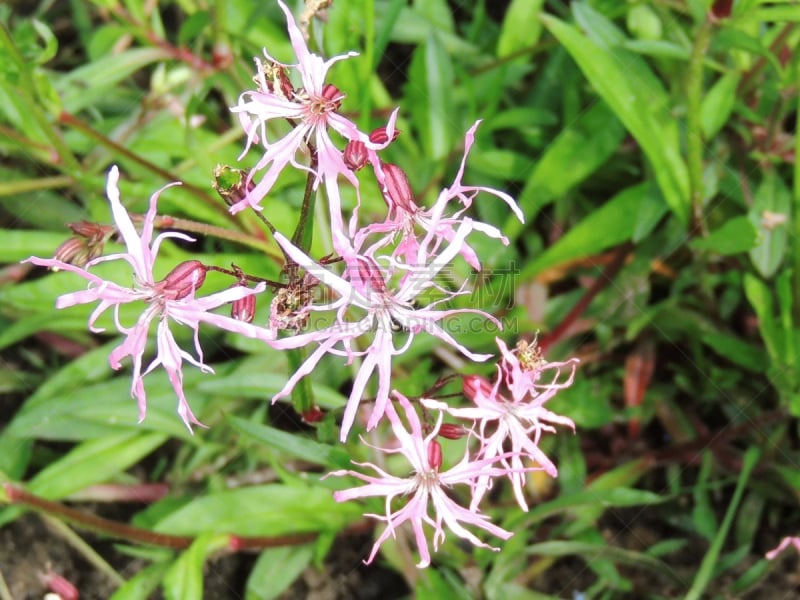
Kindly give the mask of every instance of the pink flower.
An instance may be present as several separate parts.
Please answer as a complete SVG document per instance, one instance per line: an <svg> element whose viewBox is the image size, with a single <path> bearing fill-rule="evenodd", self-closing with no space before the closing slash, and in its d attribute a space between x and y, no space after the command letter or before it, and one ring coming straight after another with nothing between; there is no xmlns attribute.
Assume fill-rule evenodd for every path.
<svg viewBox="0 0 800 600"><path fill-rule="evenodd" d="M353 463L372 469L377 475L368 475L350 470L335 471L329 475L340 476L351 475L363 481L368 485L334 492L334 497L338 502L367 497L385 497L386 515L370 514L366 515L386 522L386 527L376 541L365 564L371 563L385 540L395 536L395 530L406 522L411 525L420 554L420 561L417 566L423 568L430 564L430 553L424 524L433 529L433 547L436 552L445 538L445 526L454 534L477 546L499 550L483 542L464 526L474 526L504 540L513 534L489 522L489 518L473 509L468 510L452 499L450 489L456 484L464 484L472 488L480 475L494 476L505 474L505 470L491 466L497 459L471 461L467 453L454 467L441 472L441 448L435 439L441 425L441 413L434 429L424 438L419 418L407 398L397 392L393 393L402 407L410 429L406 429L391 402L386 405L386 414L398 443L391 449L377 448L386 453L400 453L407 459L414 471L407 477L397 477L370 463ZM403 506L393 510L392 503L403 498L407 498Z"/></svg>
<svg viewBox="0 0 800 600"><path fill-rule="evenodd" d="M570 419L547 410L543 405L560 390L571 385L576 371L578 359L557 363L548 363L539 357L541 361L528 370L523 369L516 354L510 351L502 340L496 338L503 357L498 367L499 373L494 385L482 377L469 376L464 379L464 392L475 405L471 407L454 408L443 402L426 399L422 401L426 407L443 411L453 416L477 422L481 444L479 456L486 459L498 458L506 449L510 448L510 458L503 458L500 463L508 468L508 476L512 484L516 499L523 510L528 510L523 491L525 476L522 459L531 459L550 475L556 477L558 472L556 466L538 446L542 433L556 431L551 423L569 426L574 430L574 422ZM472 506L477 506L485 493L491 486L491 477L483 476L477 483ZM511 393L511 399L500 394L500 384L504 382ZM545 384L540 382L542 373L553 372L553 379ZM571 369L566 381L558 381L563 367Z"/></svg>
<svg viewBox="0 0 800 600"><path fill-rule="evenodd" d="M196 298L194 294L204 281L206 269L199 261L187 261L179 265L162 281L154 281L153 266L163 239L174 238L193 241L191 237L175 232L162 233L152 240L158 197L169 185L153 194L139 235L120 200L118 186L119 173L116 166L109 171L107 193L116 226L126 246L126 252L97 258L82 268L54 259L28 258L31 263L75 273L90 282L88 289L61 295L56 302L57 309L95 302L99 303L89 318L89 329L94 332L103 332L94 324L101 314L113 306L116 328L127 337L112 352L108 360L115 371L121 367L121 358L130 357L133 364L132 396L138 400L140 422L146 415L146 395L142 378L160 365L164 368L179 400L178 412L190 431L192 424L201 425L192 412L185 397L182 384L182 361L186 360L206 372L214 371L204 363L198 336L201 321L249 337L267 340L272 338L269 331L235 319L209 312L213 309L265 290L263 283L253 289L237 286L206 297ZM100 277L89 270L98 263L116 260L126 261L132 269L132 285L126 287ZM179 347L169 327L170 320L193 329L196 358ZM147 306L135 325L128 327L120 323L119 306L138 301L144 302ZM155 321L157 325L156 339L157 355L143 371L143 359L151 324Z"/></svg>
<svg viewBox="0 0 800 600"><path fill-rule="evenodd" d="M383 415L391 387L391 358L406 351L417 334L423 331L438 338L473 360L484 361L491 355L475 354L457 342L439 323L449 316L460 313L475 313L496 322L490 315L474 309L437 310L434 303L428 306L414 307L422 293L434 286L433 279L459 252L466 236L472 229L471 220L465 219L446 248L428 263L413 267L393 265L406 270L397 291L390 291L385 283L391 274L380 268L372 257L357 254L350 248L342 255L348 280L315 262L278 232L274 237L290 258L312 276L335 291L340 296L335 302L322 306L312 306L309 310L335 312L335 322L327 328L273 341L269 344L278 349L299 348L315 342L318 346L275 396L273 402L288 395L301 378L311 373L325 354L345 356L349 363L357 356L364 358L354 381L343 419L340 439L344 442L354 421L359 403L371 375L378 370L378 392L366 429L373 429ZM371 340L363 351L353 349L354 342L363 335L372 335ZM401 330L408 337L400 347L395 346L394 335ZM361 318L350 320L347 316L348 310L361 312ZM429 257L423 246L419 254ZM445 300L457 294L451 292ZM343 241L340 246L347 248Z"/></svg>
<svg viewBox="0 0 800 600"><path fill-rule="evenodd" d="M788 537L784 537L778 546L772 550L766 553L765 557L769 560L773 560L790 545L794 546L797 551L800 552L800 536L790 536Z"/></svg>
<svg viewBox="0 0 800 600"><path fill-rule="evenodd" d="M391 137L381 144L371 142L368 135L360 131L355 124L337 112L344 96L335 86L325 83L328 70L335 62L357 55L353 52L325 60L309 51L302 34L285 4L279 1L280 6L286 16L289 36L298 61L296 67L302 82L302 89L295 90L285 76L277 72L273 65L282 65L264 51L269 64L266 68L257 58L259 90L243 92L232 112L239 114L240 121L247 135L247 144L242 157L254 142L261 141L266 150L253 171L265 171L260 181L245 199L231 207L231 212L237 213L248 206L261 211L261 202L272 187L281 171L289 164L301 170L310 170L297 162L296 155L308 142L314 145L318 161L314 188L324 181L330 207L333 230L344 231L337 177L341 175L359 191L359 181L344 161L343 152L336 147L328 132L331 128L348 141L361 141L371 156L392 141ZM267 141L267 123L275 119L287 119L294 127L285 137L273 142ZM393 134L397 110L391 117L388 129Z"/></svg>
<svg viewBox="0 0 800 600"><path fill-rule="evenodd" d="M481 121L477 120L466 134L464 154L453 185L442 190L433 206L429 210L416 205L408 180L404 172L397 165L384 164L384 196L389 206L389 214L385 222L368 225L355 234L355 247L361 247L367 238L375 234L384 235L370 246L369 253L380 248L396 242L393 256L403 256L408 264L413 264L420 246L418 239L420 232L433 236L437 243L444 243L452 239L458 226L462 221L464 212L470 207L475 196L481 192L492 194L504 201L520 221L524 223L524 216L511 196L495 188L467 186L462 183L467 157L474 142L474 134ZM507 245L509 240L494 226L474 220L471 228ZM475 270L481 270L480 262L474 250L466 242L461 249L462 256ZM448 217L444 214L451 202L457 199L462 206ZM431 250L436 251L436 244Z"/></svg>

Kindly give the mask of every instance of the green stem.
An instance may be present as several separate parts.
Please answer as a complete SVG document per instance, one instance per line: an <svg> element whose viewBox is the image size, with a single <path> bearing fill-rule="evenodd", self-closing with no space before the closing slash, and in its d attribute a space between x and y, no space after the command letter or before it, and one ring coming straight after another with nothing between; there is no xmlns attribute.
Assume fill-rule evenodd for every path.
<svg viewBox="0 0 800 600"><path fill-rule="evenodd" d="M375 43L375 11L374 0L363 0L362 14L363 20L364 56L361 63L363 66L360 80L366 84L362 91L360 125L363 130L369 131L370 121L370 116L372 108L372 94L368 82L371 82L374 65Z"/></svg>
<svg viewBox="0 0 800 600"><path fill-rule="evenodd" d="M757 464L761 454L760 448L756 446L751 446L744 455L739 479L730 503L718 531L697 572L691 588L684 598L688 600L699 600L710 582L719 564L719 557L746 487L748 481L753 470Z"/></svg>
<svg viewBox="0 0 800 600"><path fill-rule="evenodd" d="M88 563L92 565L99 571L106 575L117 587L121 586L125 583L125 579L96 551L67 525L55 517L46 514L41 517L52 530L56 532L85 559Z"/></svg>
<svg viewBox="0 0 800 600"><path fill-rule="evenodd" d="M796 322L800 322L800 135L795 134L795 155L793 175L793 199L794 201L793 214L790 214L790 223L792 223L794 228L793 242L794 252L794 263L793 276L794 298L793 309ZM800 121L800 95L796 98L797 104L796 115L796 119ZM800 89L800 60L795 67L797 74L797 85Z"/></svg>
<svg viewBox="0 0 800 600"><path fill-rule="evenodd" d="M159 176L168 182L182 181L175 174L162 168L142 157L97 131L81 120L67 112L62 112L58 120L78 130L107 148L144 168L150 172ZM207 205L211 207L233 224L238 224L237 220L207 191L187 182L182 182L184 188L190 191L202 199Z"/></svg>
<svg viewBox="0 0 800 600"><path fill-rule="evenodd" d="M184 231L231 241L262 251L281 265L284 257L273 245L264 240L242 232L191 220L163 215L154 218L154 227L158 229L173 228ZM142 222L144 217L140 215L131 215L132 220L136 222Z"/></svg>
<svg viewBox="0 0 800 600"><path fill-rule="evenodd" d="M314 396L311 384L310 377L302 377L294 388L292 394L292 403L296 411L302 415L310 411L314 406ZM307 358L307 349L303 347L300 348L287 350L287 359L290 372L296 372Z"/></svg>
<svg viewBox="0 0 800 600"><path fill-rule="evenodd" d="M687 155L691 205L693 225L696 230L705 236L706 228L703 212L704 191L703 180L703 144L701 110L703 91L703 73L705 57L710 43L713 24L707 18L700 26L697 32L689 61L686 85L687 101Z"/></svg>
<svg viewBox="0 0 800 600"><path fill-rule="evenodd" d="M22 180L0 183L0 197L21 194L35 191L64 188L69 187L74 183L74 178L67 176L54 176L52 177L46 177L29 180Z"/></svg>
<svg viewBox="0 0 800 600"><path fill-rule="evenodd" d="M0 23L0 39L8 49L8 53L18 70L21 85L17 90L21 95L28 110L47 137L61 162L67 169L76 173L81 170L80 163L61 137L60 133L46 115L37 101L38 96L35 84L29 70L29 65L25 60L14 43L13 39L3 23Z"/></svg>
<svg viewBox="0 0 800 600"><path fill-rule="evenodd" d="M315 204L314 181L318 167L318 155L316 149L309 144L309 148L311 157L308 176L306 182L300 214L296 228L292 236L291 240L293 244L305 252L309 252L313 237L313 218L311 218Z"/></svg>

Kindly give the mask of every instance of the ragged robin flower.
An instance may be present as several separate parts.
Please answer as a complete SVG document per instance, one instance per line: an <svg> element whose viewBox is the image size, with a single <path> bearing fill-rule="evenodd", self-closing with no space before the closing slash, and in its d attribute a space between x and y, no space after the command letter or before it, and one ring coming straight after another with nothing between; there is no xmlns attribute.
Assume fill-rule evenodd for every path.
<svg viewBox="0 0 800 600"><path fill-rule="evenodd" d="M178 264L163 280L156 280L153 273L154 264L162 242L169 238L193 241L192 237L176 232L165 232L153 238L158 197L169 185L153 194L139 234L121 201L118 187L119 173L115 165L108 174L107 194L115 224L126 247L125 252L95 258L83 268L55 259L28 258L33 264L75 273L89 282L88 289L61 295L56 302L56 308L60 309L82 304L99 302L89 319L89 329L94 332L105 331L95 325L97 320L108 308L113 308L115 326L126 338L110 353L109 362L115 370L121 368L121 360L130 356L133 366L132 396L138 400L140 422L146 416L146 395L143 378L160 365L164 368L179 400L178 412L188 428L201 424L190 409L183 390L182 364L184 360L206 372L214 372L204 362L199 340L199 325L204 323L246 336L266 340L272 338L269 330L254 326L244 321L211 312L215 308L261 292L266 287L263 283L251 289L240 285L205 297L196 298L196 292L203 284L207 269L200 261L192 260ZM91 271L96 265L111 261L123 261L132 269L131 284L126 286L105 279ZM171 321L193 329L195 356L179 347L170 329ZM143 302L146 308L134 325L126 326L120 320L119 307L134 302ZM156 324L156 356L146 367L142 364L152 323Z"/></svg>

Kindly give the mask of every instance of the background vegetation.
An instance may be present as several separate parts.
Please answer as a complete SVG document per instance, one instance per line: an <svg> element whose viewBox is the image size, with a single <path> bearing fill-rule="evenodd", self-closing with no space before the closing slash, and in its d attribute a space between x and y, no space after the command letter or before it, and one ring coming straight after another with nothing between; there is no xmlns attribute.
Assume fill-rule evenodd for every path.
<svg viewBox="0 0 800 600"><path fill-rule="evenodd" d="M106 359L116 340L86 332L88 309L54 310L55 296L75 288L76 279L17 264L30 255L49 256L70 235L63 225L83 219L109 222L103 182L110 164L121 165L123 199L131 211L143 212L149 194L172 180L186 183L162 196L162 212L236 232L162 250L175 263L191 256L216 265L236 264L277 279L276 247L246 213L233 219L209 185L215 165L237 163L244 140L228 109L250 82L261 47L285 62L293 59L282 16L274 2L242 0L47 0L0 5L0 223L4 265L0 271L0 478L9 483L0 522L12 528L32 505L52 524L43 541L49 547L67 543L86 560L66 574L90 597L147 598L158 589L166 598L221 597L302 597L311 586L308 568L323 570L339 597L573 597L781 597L797 585L783 570L798 564L794 556L768 562L762 556L785 535L800 533L797 416L800 412L800 297L798 116L800 6L793 2L703 0L447 2L443 0L337 0L325 18L311 22L312 41L326 57L356 49L361 55L335 66L330 80L348 95L342 108L367 131L383 123L392 107L399 104L401 136L386 157L406 169L423 204L457 169L464 132L478 117L483 120L468 166L468 180L504 188L517 197L528 221L522 227L498 201L476 202L479 217L502 226L512 242L506 253L482 252L490 274L481 285L512 327L507 340L537 332L550 360L580 356L579 378L550 408L575 420L578 432L551 436L547 448L561 469L558 481L533 480L531 512L522 515L506 489L498 490L487 509L502 526L518 532L499 553L467 551L449 538L432 568L418 572L400 552L384 551L381 565L362 567L373 534L355 503L335 504L323 473L369 455L357 442L338 446L332 415L311 428L287 405L268 406L287 376L285 357L262 344L229 336L209 338L216 377L187 371L185 386L194 411L210 428L190 436L175 414L174 397L165 376L150 375L148 417L139 425L126 371L113 373ZM424 343L396 371L419 393L453 370ZM290 232L302 197L303 176L286 174L274 189L267 209L273 224ZM139 538L124 528L91 535L69 528L64 500L162 538ZM343 406L348 373L332 362L315 374L314 394L324 410ZM231 550L231 536L287 536L279 547ZM0 592L38 585L4 570ZM473 348L493 351L493 332L468 333ZM368 192L363 215L379 214L383 200ZM325 252L325 240L315 236L317 256Z"/></svg>

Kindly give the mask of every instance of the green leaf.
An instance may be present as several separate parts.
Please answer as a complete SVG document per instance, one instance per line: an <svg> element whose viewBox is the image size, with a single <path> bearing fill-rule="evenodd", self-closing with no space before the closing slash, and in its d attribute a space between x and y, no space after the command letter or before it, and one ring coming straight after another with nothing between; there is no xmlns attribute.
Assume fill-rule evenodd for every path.
<svg viewBox="0 0 800 600"><path fill-rule="evenodd" d="M634 77L630 68L635 56L620 48L605 48L581 34L576 28L550 16L542 15L545 25L567 50L598 93L612 109L618 118L639 143L653 167L654 174L668 206L683 223L688 222L690 205L687 167L682 158L676 122L664 112L669 104L663 89L650 83L657 80L652 73ZM642 66L640 72L647 73Z"/></svg>
<svg viewBox="0 0 800 600"><path fill-rule="evenodd" d="M158 47L134 48L118 54L109 55L75 69L56 81L55 85L61 96L65 111L73 114L108 97L109 91L114 86L144 67L154 62L169 59L168 52Z"/></svg>
<svg viewBox="0 0 800 600"><path fill-rule="evenodd" d="M643 183L622 191L590 214L579 223L571 228L565 235L527 266L522 273L523 279L531 278L546 269L564 262L594 255L633 238L637 232L641 235L640 224L644 215L650 229L660 218L666 210L662 197L652 184Z"/></svg>
<svg viewBox="0 0 800 600"><path fill-rule="evenodd" d="M624 129L605 103L600 102L584 113L572 124L564 129L550 145L538 161L517 198L519 206L529 222L544 207L563 196L570 190L578 185L605 163L618 147L624 136ZM512 216L506 220L504 231L509 237L517 237L525 227Z"/></svg>
<svg viewBox="0 0 800 600"><path fill-rule="evenodd" d="M51 463L29 482L28 489L33 493L48 499L58 499L80 490L92 484L105 482L139 461L165 442L167 438L163 434L134 432L110 435L82 443L70 451L63 457Z"/></svg>
<svg viewBox="0 0 800 600"><path fill-rule="evenodd" d="M755 373L765 373L769 366L769 360L762 348L754 346L733 335L719 332L710 332L704 331L701 338L703 343L707 345L719 355L729 360L735 364Z"/></svg>
<svg viewBox="0 0 800 600"><path fill-rule="evenodd" d="M47 389L53 394L45 396L34 394L12 420L5 430L8 434L23 438L38 438L60 440L80 440L103 436L112 431L124 430L127 434L150 430L159 432L191 442L193 438L176 413L177 398L165 372L159 371L148 375L145 382L148 408L146 420L139 424L136 403L130 396L130 377L121 377L91 385L64 377L60 378L61 387ZM191 400L194 412L200 416L209 398L200 394L192 395L198 380L209 376L196 369L184 371L184 391ZM84 369L70 370L70 376ZM105 369L108 376L108 367L106 362Z"/></svg>
<svg viewBox="0 0 800 600"><path fill-rule="evenodd" d="M163 582L164 593L167 600L182 600L190 598L203 598L203 569L206 559L216 552L230 546L230 536L222 534L201 534L186 551L182 553L169 568L166 573Z"/></svg>
<svg viewBox="0 0 800 600"><path fill-rule="evenodd" d="M741 472L735 489L722 522L696 574L691 587L686 596L686 600L699 600L710 583L721 554L722 548L751 474L758 462L762 451L756 446L751 446L744 455Z"/></svg>
<svg viewBox="0 0 800 600"><path fill-rule="evenodd" d="M314 555L314 548L311 544L271 548L263 551L259 556L247 580L245 592L245 600L271 600L280 596L300 575L309 565Z"/></svg>
<svg viewBox="0 0 800 600"><path fill-rule="evenodd" d="M3 240L3 262L17 262L33 256L46 257L52 256L60 244L68 238L67 232L56 233L47 231L15 230L2 229L0 235Z"/></svg>
<svg viewBox="0 0 800 600"><path fill-rule="evenodd" d="M169 515L159 522L155 529L160 532L181 535L196 535L202 533L226 533L251 536L274 536L283 534L335 530L359 518L362 510L353 503L338 503L333 499L331 491L322 487L280 485L276 484L234 489L212 493L195 500Z"/></svg>
<svg viewBox="0 0 800 600"><path fill-rule="evenodd" d="M299 434L291 434L268 426L255 423L229 415L228 420L235 429L256 441L311 463L323 465L330 468L340 468L349 466L349 459L346 451L341 448L319 443L311 439L306 438Z"/></svg>
<svg viewBox="0 0 800 600"><path fill-rule="evenodd" d="M576 515L582 515L587 508L600 508L601 512L607 508L641 506L657 504L667 501L670 497L659 495L648 491L622 487L614 489L586 489L585 491L568 494L538 505L530 510L527 514L516 518L528 524L537 523L556 515L570 512Z"/></svg>
<svg viewBox="0 0 800 600"><path fill-rule="evenodd" d="M424 81L426 85L415 94L412 86L409 90L409 97L416 97L415 103L420 131L428 156L434 159L444 158L451 151L452 139L451 130L449 126L453 118L453 68L450 58L435 33L431 32L425 44L416 51L414 61L418 67L411 70L422 76L416 81Z"/></svg>
<svg viewBox="0 0 800 600"><path fill-rule="evenodd" d="M701 106L701 125L704 140L709 140L717 134L727 122L733 110L737 98L736 91L742 76L739 72L733 71L722 76L711 88L703 98Z"/></svg>
<svg viewBox="0 0 800 600"><path fill-rule="evenodd" d="M757 231L747 216L739 216L726 221L721 227L713 231L706 237L693 240L689 245L691 249L709 251L724 255L738 254L754 248L756 244Z"/></svg>
<svg viewBox="0 0 800 600"><path fill-rule="evenodd" d="M4 432L0 435L0 472L4 474L9 478L13 480L21 480L27 469L30 461L33 444L32 440L18 438L9 435Z"/></svg>
<svg viewBox="0 0 800 600"><path fill-rule="evenodd" d="M776 273L782 262L787 248L791 210L791 192L778 174L773 169L765 172L764 178L754 194L754 201L748 214L748 218L758 232L757 245L750 250L750 257L757 271L765 278L771 277Z"/></svg>
<svg viewBox="0 0 800 600"><path fill-rule="evenodd" d="M749 273L745 273L744 280L744 289L746 297L753 308L758 318L759 331L771 358L774 362L781 362L785 352L785 345L783 332L774 316L774 298L772 290L759 278Z"/></svg>
<svg viewBox="0 0 800 600"><path fill-rule="evenodd" d="M497 57L506 57L526 48L530 48L538 43L542 28L539 18L538 18L545 0L512 0L505 13L500 34L497 43Z"/></svg>
<svg viewBox="0 0 800 600"><path fill-rule="evenodd" d="M111 596L110 600L149 600L162 580L170 565L165 562L157 562L142 569L133 576Z"/></svg>
<svg viewBox="0 0 800 600"><path fill-rule="evenodd" d="M604 544L589 543L580 541L549 541L528 546L526 553L530 555L559 557L568 556L602 557L613 562L637 567L668 576L674 581L683 585L684 581L665 563L655 558L643 553Z"/></svg>
<svg viewBox="0 0 800 600"><path fill-rule="evenodd" d="M737 51L743 51L763 58L772 68L774 73L781 73L781 66L776 56L763 42L763 38L757 35L752 35L738 27L724 27L713 36L711 50L729 53Z"/></svg>

